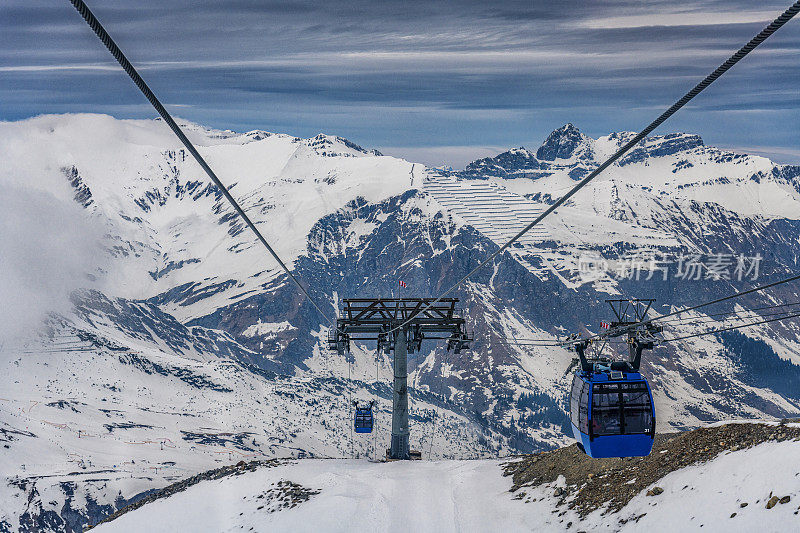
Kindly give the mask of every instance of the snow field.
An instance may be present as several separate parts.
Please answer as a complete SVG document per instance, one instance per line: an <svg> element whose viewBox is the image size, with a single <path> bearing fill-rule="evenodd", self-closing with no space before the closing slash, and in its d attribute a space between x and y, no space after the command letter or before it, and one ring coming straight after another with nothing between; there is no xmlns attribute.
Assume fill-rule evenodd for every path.
<svg viewBox="0 0 800 533"><path fill-rule="evenodd" d="M605 514L603 508L581 520L576 513L557 506L553 492L559 483L519 490L526 496L516 499L509 491L511 479L503 476L500 460L371 463L357 460L300 460L250 473L201 483L171 497L148 504L98 528L100 532L133 532L145 525L153 532L196 531L320 531L333 532L360 531L403 532L566 531L569 524L575 531L654 532L695 531L727 532L736 531L788 532L797 530L800 517L794 514L800 504L800 445L795 441L765 443L753 448L725 454L705 464L688 467L669 474L656 484L665 490L658 496L637 495L619 513ZM295 507L271 512L257 496L284 479L321 492ZM770 494L791 497L791 502L765 509Z"/></svg>

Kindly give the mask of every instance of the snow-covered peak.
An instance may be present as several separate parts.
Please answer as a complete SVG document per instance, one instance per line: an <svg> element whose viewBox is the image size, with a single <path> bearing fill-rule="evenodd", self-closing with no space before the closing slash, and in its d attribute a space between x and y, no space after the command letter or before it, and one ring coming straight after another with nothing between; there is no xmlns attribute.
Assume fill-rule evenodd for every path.
<svg viewBox="0 0 800 533"><path fill-rule="evenodd" d="M573 124L569 123L553 131L547 138L540 148L536 151L536 157L543 161L554 161L558 159L564 159L581 158L585 159L593 157L593 152L592 147L594 140L580 132Z"/></svg>
<svg viewBox="0 0 800 533"><path fill-rule="evenodd" d="M712 203L743 216L758 216L767 219L779 218L798 219L800 211L800 166L778 165L765 158L730 152L707 146L699 135L688 133L669 133L645 138L588 186L586 190L574 198L574 206L606 216L614 216L622 210L646 217L661 209L657 204L667 199L682 205L693 203ZM635 132L617 132L594 139L583 134L572 124L566 124L551 133L535 154L523 149L510 150L494 157L477 160L459 174L461 178L494 180L516 193L536 197L558 197L587 175L621 147L635 137Z"/></svg>
<svg viewBox="0 0 800 533"><path fill-rule="evenodd" d="M321 155L329 157L338 156L352 157L373 156L383 156L378 150L367 150L356 144L344 138L320 133L316 136L305 141L314 150Z"/></svg>
<svg viewBox="0 0 800 533"><path fill-rule="evenodd" d="M534 170L539 170L541 166L535 155L524 147L520 147L506 151L494 157L483 158L473 162L468 165L462 175L466 177L482 178L488 175L494 175L508 177Z"/></svg>
<svg viewBox="0 0 800 533"><path fill-rule="evenodd" d="M691 152L698 148L702 148L704 145L703 141L699 135L682 133L673 133L661 136L645 137L636 147L623 157L619 164L623 165L642 161L648 158L655 158Z"/></svg>

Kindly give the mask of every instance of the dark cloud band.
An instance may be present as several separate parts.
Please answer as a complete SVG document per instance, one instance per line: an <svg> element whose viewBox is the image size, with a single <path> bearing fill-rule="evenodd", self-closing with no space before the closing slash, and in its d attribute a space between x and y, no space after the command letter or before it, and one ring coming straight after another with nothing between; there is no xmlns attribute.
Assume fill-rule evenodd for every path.
<svg viewBox="0 0 800 533"><path fill-rule="evenodd" d="M785 8L785 2L672 2L611 1L597 2L261 2L94 1L92 7L164 101L175 105L178 115L214 126L237 129L258 128L310 135L323 130L354 138L360 144L379 147L492 146L533 145L561 122L574 122L593 135L621 129L634 130L650 120L659 107L674 98L763 26L762 19ZM47 112L95 111L136 118L152 114L73 12L68 2L8 0L2 8L0 58L0 118L9 120ZM775 39L732 71L712 92L681 114L668 128L697 130L712 144L774 146L778 152L794 145L798 133L800 24L789 24Z"/></svg>

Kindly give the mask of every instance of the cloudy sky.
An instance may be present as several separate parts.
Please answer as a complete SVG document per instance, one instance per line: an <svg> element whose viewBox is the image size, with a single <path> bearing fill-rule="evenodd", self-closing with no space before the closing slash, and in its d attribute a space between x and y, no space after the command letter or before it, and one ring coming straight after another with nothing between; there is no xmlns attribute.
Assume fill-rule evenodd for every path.
<svg viewBox="0 0 800 533"><path fill-rule="evenodd" d="M786 8L791 0L608 1L405 1L139 0L86 0L97 16L173 114L210 126L244 131L255 128L307 137L320 132L338 134L363 145L425 163L463 166L466 162L513 146L537 147L550 131L569 121L591 136L643 127ZM99 112L121 117L151 117L155 114L67 0L2 0L0 18L0 120L14 120L44 113ZM708 144L767 155L780 162L800 162L800 21L795 19L659 130L701 133Z"/></svg>

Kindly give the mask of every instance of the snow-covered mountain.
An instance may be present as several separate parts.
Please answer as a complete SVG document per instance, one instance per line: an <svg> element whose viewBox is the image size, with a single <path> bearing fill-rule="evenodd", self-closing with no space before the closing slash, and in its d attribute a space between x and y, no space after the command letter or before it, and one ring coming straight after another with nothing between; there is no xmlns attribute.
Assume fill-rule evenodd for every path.
<svg viewBox="0 0 800 533"><path fill-rule="evenodd" d="M3 343L0 437L5 441L3 503L0 527L76 528L173 479L246 457L379 455L389 433L389 358L377 355L373 346L357 346L348 359L328 352L324 341L328 324L308 305L160 121L119 120L102 115L59 115L0 124L1 184L78 210L102 251L69 301L47 317L45 328ZM633 256L761 256L759 279L777 279L795 267L800 250L800 168L707 147L697 135L671 134L648 139L457 292L476 340L473 349L454 356L432 342L411 360L413 446L434 457L488 457L549 448L566 442L564 405L571 354L563 349L514 343L514 339L554 339L567 333L593 330L609 316L603 300L611 296L656 297L655 313L751 285L753 279L663 279L653 263L639 261L645 275L637 282L618 268ZM330 317L342 297L391 296L400 278L409 284L404 296L433 296L460 278L632 135L622 132L593 140L569 124L553 132L535 153L522 148L472 163L462 172L444 173L362 148L340 137L320 135L309 140L257 131L242 134L183 123L190 138ZM659 428L686 428L729 417L765 418L799 413L800 348L796 325L775 323L667 345L649 355L644 364L657 396ZM378 399L378 439L350 439L349 398ZM800 301L798 288L787 285L736 303L748 307ZM724 317L695 314L688 320L672 323L668 333L689 333L726 323ZM34 226L43 217L23 211L16 223ZM587 274L580 265L588 256L604 266ZM30 255L58 262L39 249Z"/></svg>

